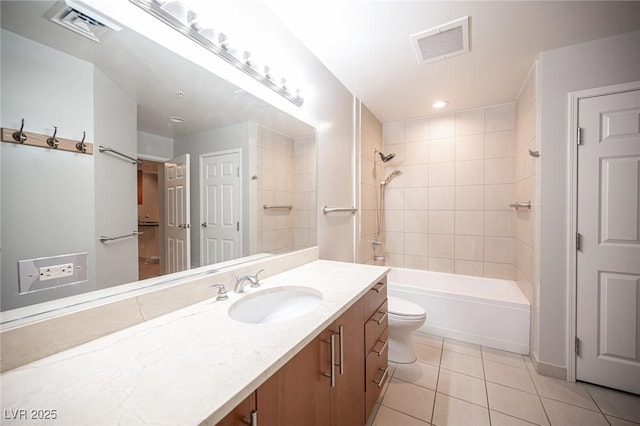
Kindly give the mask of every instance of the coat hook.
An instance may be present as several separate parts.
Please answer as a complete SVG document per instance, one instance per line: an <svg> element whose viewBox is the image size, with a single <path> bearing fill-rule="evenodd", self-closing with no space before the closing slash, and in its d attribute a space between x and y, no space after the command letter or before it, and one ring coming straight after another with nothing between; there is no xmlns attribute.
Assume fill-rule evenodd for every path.
<svg viewBox="0 0 640 426"><path fill-rule="evenodd" d="M55 148L53 149L57 149L59 144L59 142L56 138L57 130L57 126L54 126L54 131L53 136L47 139L46 141L49 146Z"/></svg>
<svg viewBox="0 0 640 426"><path fill-rule="evenodd" d="M81 141L77 143L76 144L75 146L77 150L83 153L86 153L87 149L87 145L84 143L86 135L86 131L83 131L83 136Z"/></svg>
<svg viewBox="0 0 640 426"><path fill-rule="evenodd" d="M539 157L540 155L539 151L534 151L530 149L528 149L528 152L531 157Z"/></svg>
<svg viewBox="0 0 640 426"><path fill-rule="evenodd" d="M18 142L22 144L26 141L28 137L27 136L23 131L24 125L24 117L23 119L22 117L20 130L13 133L12 136L15 141Z"/></svg>

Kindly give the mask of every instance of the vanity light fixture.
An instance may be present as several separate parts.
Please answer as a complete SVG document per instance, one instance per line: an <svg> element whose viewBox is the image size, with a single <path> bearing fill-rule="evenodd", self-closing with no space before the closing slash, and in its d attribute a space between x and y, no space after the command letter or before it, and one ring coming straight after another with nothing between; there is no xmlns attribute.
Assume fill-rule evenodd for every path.
<svg viewBox="0 0 640 426"><path fill-rule="evenodd" d="M448 101L444 100L438 100L432 104L432 107L436 109L440 109L446 107L449 103Z"/></svg>
<svg viewBox="0 0 640 426"><path fill-rule="evenodd" d="M288 87L285 79L277 80L271 75L269 66L264 66L262 73L254 62L252 56L249 52L232 48L225 34L219 33L217 44L215 41L214 32L211 28L201 28L195 19L196 13L191 10L184 10L185 4L179 1L151 0L128 0L132 3L198 44L272 90L299 107L303 104L304 100L299 89L291 92Z"/></svg>

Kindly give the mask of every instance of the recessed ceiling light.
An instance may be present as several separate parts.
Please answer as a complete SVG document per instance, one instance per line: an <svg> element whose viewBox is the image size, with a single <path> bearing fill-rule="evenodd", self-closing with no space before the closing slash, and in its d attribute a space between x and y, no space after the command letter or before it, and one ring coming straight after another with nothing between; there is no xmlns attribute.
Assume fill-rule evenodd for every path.
<svg viewBox="0 0 640 426"><path fill-rule="evenodd" d="M181 117L177 116L171 116L170 119L171 122L180 124L185 122L185 119Z"/></svg>
<svg viewBox="0 0 640 426"><path fill-rule="evenodd" d="M445 100L438 100L432 104L432 107L438 109L443 108L449 104L449 102Z"/></svg>

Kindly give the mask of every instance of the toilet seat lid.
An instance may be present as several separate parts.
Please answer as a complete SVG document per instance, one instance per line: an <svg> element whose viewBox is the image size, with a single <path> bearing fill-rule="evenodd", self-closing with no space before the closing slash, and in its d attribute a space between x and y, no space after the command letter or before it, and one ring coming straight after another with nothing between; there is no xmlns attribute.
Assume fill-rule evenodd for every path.
<svg viewBox="0 0 640 426"><path fill-rule="evenodd" d="M423 317L427 314L424 308L414 303L404 299L398 297L392 296L388 296L388 313L404 317Z"/></svg>

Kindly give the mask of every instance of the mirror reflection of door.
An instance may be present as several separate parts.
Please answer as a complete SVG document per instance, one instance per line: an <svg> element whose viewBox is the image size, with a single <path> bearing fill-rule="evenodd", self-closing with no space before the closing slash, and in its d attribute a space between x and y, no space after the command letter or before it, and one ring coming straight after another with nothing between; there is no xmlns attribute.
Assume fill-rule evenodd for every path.
<svg viewBox="0 0 640 426"><path fill-rule="evenodd" d="M138 167L138 230L140 234L138 238L138 267L140 280L158 276L162 274L160 267L161 256L160 241L161 237L160 226L162 219L160 206L161 202L159 176L164 167L163 163L146 160L142 160Z"/></svg>
<svg viewBox="0 0 640 426"><path fill-rule="evenodd" d="M241 150L231 150L210 153L201 155L200 159L201 181L200 185L201 189L201 252L206 264L210 264L229 260L240 257L242 252L242 230L240 226L240 219L242 214L241 191L242 186L240 169L241 159Z"/></svg>
<svg viewBox="0 0 640 426"><path fill-rule="evenodd" d="M166 258L166 274L190 269L190 215L189 154L183 154L164 164L165 223L164 227Z"/></svg>

